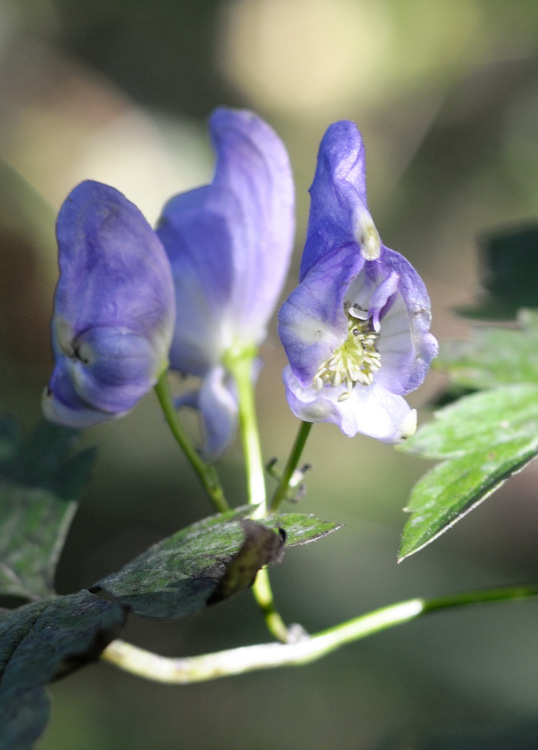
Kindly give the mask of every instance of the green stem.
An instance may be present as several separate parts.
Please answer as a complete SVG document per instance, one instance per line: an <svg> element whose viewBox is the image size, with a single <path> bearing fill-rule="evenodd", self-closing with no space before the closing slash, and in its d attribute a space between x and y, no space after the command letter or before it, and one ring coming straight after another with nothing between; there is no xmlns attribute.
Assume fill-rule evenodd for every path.
<svg viewBox="0 0 538 750"><path fill-rule="evenodd" d="M312 636L305 636L292 643L271 643L242 647L193 657L179 658L166 658L119 640L112 641L101 655L102 659L138 676L164 683L175 684L187 684L269 668L308 664L347 644L410 621L422 615L438 610L474 604L523 599L538 596L538 585L519 586L471 592L428 600L417 598L391 605L358 617Z"/></svg>
<svg viewBox="0 0 538 750"><path fill-rule="evenodd" d="M251 350L241 350L236 353L231 352L227 357L226 365L235 379L238 395L240 425L247 476L249 504L258 505L251 518L263 519L267 514L266 491L263 462L258 429L252 373L252 369L256 352ZM288 630L276 608L267 569L259 570L252 588L253 594L262 613L269 632L276 638L284 643L289 639Z"/></svg>
<svg viewBox="0 0 538 750"><path fill-rule="evenodd" d="M290 454L282 475L273 496L270 507L272 512L276 512L279 508L281 504L286 498L289 491L290 481L297 467L313 423L309 422L301 422L297 435Z"/></svg>
<svg viewBox="0 0 538 750"><path fill-rule="evenodd" d="M264 618L267 629L277 640L283 643L287 643L290 638L289 630L278 611L275 604L270 582L269 574L267 568L262 568L258 572L252 588L254 596Z"/></svg>
<svg viewBox="0 0 538 750"><path fill-rule="evenodd" d="M231 352L226 359L226 366L234 378L237 387L240 425L247 477L249 503L258 506L252 518L263 518L266 514L266 493L264 472L257 420L255 400L252 379L252 370L255 352L241 350L236 353Z"/></svg>
<svg viewBox="0 0 538 750"><path fill-rule="evenodd" d="M532 584L525 584L516 586L502 587L477 591L472 591L430 599L424 601L424 612L428 613L444 609L448 609L475 604L494 603L492 602L511 600L521 600L538 596L538 585Z"/></svg>
<svg viewBox="0 0 538 750"><path fill-rule="evenodd" d="M194 448L185 430L178 417L173 401L166 372L164 372L159 379L154 389L168 425L174 437L201 481L215 508L219 512L224 512L230 509L226 499L215 469L204 462Z"/></svg>

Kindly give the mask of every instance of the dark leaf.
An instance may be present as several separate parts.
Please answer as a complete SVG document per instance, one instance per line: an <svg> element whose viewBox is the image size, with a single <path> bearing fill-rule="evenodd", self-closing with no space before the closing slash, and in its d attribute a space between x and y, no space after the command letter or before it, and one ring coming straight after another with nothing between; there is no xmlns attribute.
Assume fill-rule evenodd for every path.
<svg viewBox="0 0 538 750"><path fill-rule="evenodd" d="M224 576L228 565L244 543L245 535L241 522L242 518L252 512L252 508L242 508L205 519L178 532L153 546L116 573L110 575L98 582L96 586L106 591L139 615L156 618L178 618L183 617L205 606Z"/></svg>
<svg viewBox="0 0 538 750"><path fill-rule="evenodd" d="M263 566L280 562L283 556L286 533L281 529L278 534L259 523L246 519L240 521L245 537L240 549L231 559L226 567L225 571L216 588L208 599L206 604L211 605L229 597L253 585L258 571Z"/></svg>
<svg viewBox="0 0 538 750"><path fill-rule="evenodd" d="M27 605L0 615L0 750L30 750L47 724L50 711L49 700L44 689L45 685L98 658L99 654L118 633L125 621L125 610L115 602L104 601L86 590L68 596L51 598Z"/></svg>
<svg viewBox="0 0 538 750"><path fill-rule="evenodd" d="M504 229L484 236L479 242L481 262L483 269L483 284L486 294L476 305L458 311L465 315L486 319L513 319L521 307L538 308L538 288L536 281L538 274L538 225L533 224Z"/></svg>
<svg viewBox="0 0 538 750"><path fill-rule="evenodd" d="M56 566L72 519L76 510L75 498L87 481L93 458L93 451L84 451L72 457L71 454L77 435L73 430L44 423L24 442L15 421L7 417L0 420L0 593L38 599L54 592L53 582Z"/></svg>
<svg viewBox="0 0 538 750"><path fill-rule="evenodd" d="M0 590L2 594L21 596L31 600L45 597L54 592L53 579L58 559L68 530L76 509L76 503L58 499L54 494L47 490L0 482Z"/></svg>
<svg viewBox="0 0 538 750"><path fill-rule="evenodd" d="M253 583L257 570L264 565L279 562L282 557L285 537L287 547L315 540L335 529L338 525L321 522L311 516L296 514L284 514L257 521L244 520L255 510L251 505L208 518L180 531L155 545L120 570L99 581L95 586L106 591L139 615L155 618L179 618L240 591Z"/></svg>

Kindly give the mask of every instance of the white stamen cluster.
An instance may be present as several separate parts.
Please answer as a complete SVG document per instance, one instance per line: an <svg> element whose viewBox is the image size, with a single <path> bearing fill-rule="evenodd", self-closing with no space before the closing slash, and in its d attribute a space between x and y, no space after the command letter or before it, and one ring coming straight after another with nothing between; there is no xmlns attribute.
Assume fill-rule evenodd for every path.
<svg viewBox="0 0 538 750"><path fill-rule="evenodd" d="M345 311L348 321L348 332L345 342L334 351L332 356L321 365L314 376L312 384L315 390L320 390L324 387L335 387L345 384L346 388L338 397L337 401L343 401L350 397L352 390L357 383L361 385L372 385L375 373L381 368L381 357L376 346L379 334L372 329L371 318L367 312L355 304L345 303Z"/></svg>

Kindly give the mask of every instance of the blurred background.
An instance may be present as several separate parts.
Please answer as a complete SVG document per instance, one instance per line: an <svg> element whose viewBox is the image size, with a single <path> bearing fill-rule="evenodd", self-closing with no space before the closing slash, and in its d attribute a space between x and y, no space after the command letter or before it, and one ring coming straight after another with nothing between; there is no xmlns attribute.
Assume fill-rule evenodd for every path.
<svg viewBox="0 0 538 750"><path fill-rule="evenodd" d="M154 222L168 196L210 181L214 162L205 121L214 107L224 105L255 109L276 129L288 147L296 181L298 224L295 261L287 291L295 285L308 208L308 196L319 140L329 123L343 118L356 120L366 141L370 208L385 244L405 253L427 282L433 302L434 332L439 338L468 336L468 325L451 310L471 300L479 288L480 274L476 240L483 232L536 217L538 204L538 4L533 0L249 0L0 0L0 408L20 415L28 429L40 419L40 396L52 370L48 324L57 272L53 220L66 194L82 179L93 178L118 187ZM312 666L250 675L187 687L165 687L138 680L102 663L83 670L52 687L53 717L39 750L273 749L408 750L463 748L535 748L538 744L537 603L528 602L435 615L348 647ZM397 567L396 557L408 490L429 465L362 437L347 441L332 424L315 427L304 458L313 464L308 493L297 509L346 524L344 529L312 546L291 550L271 575L283 617L314 632L376 607L413 596L435 596L470 588L535 580L538 574L536 467L531 466L440 540ZM127 419L86 432L83 444L99 446L99 461L72 528L58 574L59 593L76 591L121 566L149 544L212 512L163 424L152 393ZM189 619L163 623L132 618L124 637L167 655L187 655L269 640L249 592ZM274 326L263 352L265 363L258 391L264 456L285 459L298 425L286 406L280 375L284 362ZM227 489L237 505L245 500L240 447L235 445L219 466ZM443 389L443 377L434 373L413 400L427 419L427 403Z"/></svg>

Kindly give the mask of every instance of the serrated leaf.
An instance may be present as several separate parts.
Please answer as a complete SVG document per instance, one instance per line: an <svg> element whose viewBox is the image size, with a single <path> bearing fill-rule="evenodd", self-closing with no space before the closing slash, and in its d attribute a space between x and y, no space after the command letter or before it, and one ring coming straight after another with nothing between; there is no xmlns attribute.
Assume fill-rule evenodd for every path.
<svg viewBox="0 0 538 750"><path fill-rule="evenodd" d="M403 452L416 454L426 458L444 458L452 456L459 456L482 449L487 449L497 444L521 435L532 438L538 434L538 384L523 384L521 385L507 386L466 396L435 413L434 418L419 429L416 434L397 448Z"/></svg>
<svg viewBox="0 0 538 750"><path fill-rule="evenodd" d="M240 521L244 536L244 540L238 551L227 564L223 575L218 582L217 586L206 602L209 605L217 603L253 585L258 572L263 565L274 564L281 561L284 552L285 532L276 533L266 526L248 519L244 519Z"/></svg>
<svg viewBox="0 0 538 750"><path fill-rule="evenodd" d="M479 244L483 281L485 292L484 298L472 306L458 311L465 315L485 319L513 319L521 307L538 308L538 289L536 282L538 271L538 224L513 227L485 235L480 240Z"/></svg>
<svg viewBox="0 0 538 750"><path fill-rule="evenodd" d="M205 519L181 530L150 548L119 571L99 581L93 588L101 588L140 615L153 618L178 618L183 617L205 606L225 575L227 567L244 543L246 535L240 521L252 512L252 508L242 508Z"/></svg>
<svg viewBox="0 0 538 750"><path fill-rule="evenodd" d="M100 653L117 634L125 622L125 610L115 602L105 601L87 591L82 591L72 595L47 599L27 605L0 615L0 750L31 750L47 724L50 711L49 700L44 689L47 684L98 657Z"/></svg>
<svg viewBox="0 0 538 750"><path fill-rule="evenodd" d="M400 561L430 543L484 500L510 476L521 469L538 454L538 385L525 384L516 386L509 386L468 396L437 413L435 419L423 427L399 449L429 458L446 458L444 462L435 467L417 482L412 491L408 506L411 516L404 527L399 555Z"/></svg>
<svg viewBox="0 0 538 750"><path fill-rule="evenodd" d="M101 588L140 615L153 618L179 618L238 592L252 584L258 569L264 565L279 562L282 556L284 535L278 530L283 528L286 538L286 547L313 541L337 528L337 524L328 524L300 514L282 514L254 522L245 519L255 510L251 505L205 519L180 531L155 545L120 570L97 582L93 588Z"/></svg>
<svg viewBox="0 0 538 750"><path fill-rule="evenodd" d="M93 451L85 451L70 457L77 433L72 430L44 423L24 442L17 424L12 418L5 417L0 420L0 593L20 596L30 599L38 599L54 593L53 582L57 562L77 506L75 498L86 482L93 459Z"/></svg>
<svg viewBox="0 0 538 750"><path fill-rule="evenodd" d="M322 521L311 514L291 513L270 516L264 520L264 524L275 530L282 528L286 533L286 548L308 544L317 540L342 527L342 524L331 522Z"/></svg>
<svg viewBox="0 0 538 750"><path fill-rule="evenodd" d="M288 548L313 542L342 526L338 524L320 521L312 515L300 514L280 514L264 518L263 525L246 519L241 521L245 536L245 541L237 554L228 565L225 573L214 592L208 600L208 604L216 603L236 593L253 584L258 570L262 565L279 563L284 553L284 545Z"/></svg>
<svg viewBox="0 0 538 750"><path fill-rule="evenodd" d="M447 372L455 383L467 388L481 389L526 382L538 383L538 313L530 310L520 310L518 316L519 327L515 329L496 326L478 327L472 329L470 341L449 340L442 343L435 367Z"/></svg>

